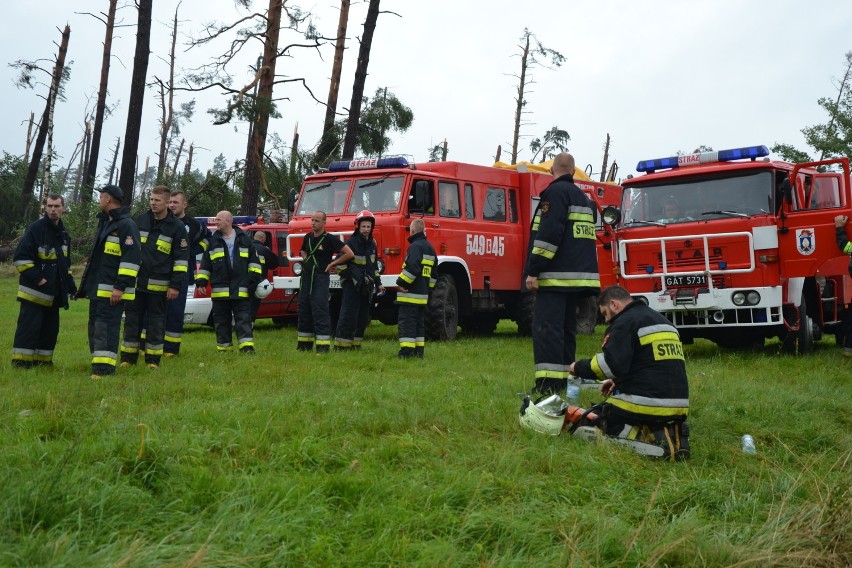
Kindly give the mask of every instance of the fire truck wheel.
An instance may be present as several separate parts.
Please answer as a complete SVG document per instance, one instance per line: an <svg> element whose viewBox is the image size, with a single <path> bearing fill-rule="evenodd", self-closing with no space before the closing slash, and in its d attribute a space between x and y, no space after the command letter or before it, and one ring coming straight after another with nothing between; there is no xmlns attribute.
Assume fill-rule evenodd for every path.
<svg viewBox="0 0 852 568"><path fill-rule="evenodd" d="M588 296L590 297L579 298L576 311L577 321L577 334L594 334L598 314L597 303L597 296Z"/></svg>
<svg viewBox="0 0 852 568"><path fill-rule="evenodd" d="M430 296L426 311L425 320L426 332L429 339L434 340L452 340L456 338L458 325L458 297L456 288L453 278L447 274L443 274L438 278L435 286Z"/></svg>
<svg viewBox="0 0 852 568"><path fill-rule="evenodd" d="M784 338L782 342L782 349L787 353L797 355L802 355L812 351L814 338L813 331L813 323L811 319L807 314L806 303L804 295L798 309L800 325L798 330L789 332Z"/></svg>

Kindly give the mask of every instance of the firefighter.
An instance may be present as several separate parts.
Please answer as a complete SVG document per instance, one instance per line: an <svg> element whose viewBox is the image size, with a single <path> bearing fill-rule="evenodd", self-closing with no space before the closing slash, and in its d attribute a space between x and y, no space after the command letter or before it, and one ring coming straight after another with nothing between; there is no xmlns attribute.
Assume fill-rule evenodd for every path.
<svg viewBox="0 0 852 568"><path fill-rule="evenodd" d="M600 287L597 259L594 209L588 198L573 182L575 163L572 154L562 153L555 157L551 172L554 179L542 193L531 224L530 248L525 270L527 290L536 293L532 332L535 369L534 393L564 392L567 385L568 365L574 362L576 345L576 311L578 298L598 294Z"/></svg>
<svg viewBox="0 0 852 568"><path fill-rule="evenodd" d="M589 359L583 359L570 364L567 370L576 376L601 381L601 393L609 398L601 407L598 425L608 436L658 444L664 448L663 457L675 460L688 459L690 451L686 421L689 404L689 390L682 344L677 329L663 316L640 301L632 298L627 290L619 286L611 286L602 291L598 299L599 309L609 326L603 340L602 351Z"/></svg>
<svg viewBox="0 0 852 568"><path fill-rule="evenodd" d="M119 347L121 319L125 303L135 300L135 288L141 257L139 231L132 219L127 208L122 207L124 196L120 186L106 185L100 189L99 204L101 212L98 216L99 224L87 265L81 280L78 296L90 299L88 329L89 346L92 355L91 380L99 380L104 376L114 374Z"/></svg>
<svg viewBox="0 0 852 568"><path fill-rule="evenodd" d="M184 192L179 190L171 191L169 199L169 210L183 223L189 244L189 258L187 271L181 283L177 298L168 303L165 324L164 349L164 357L170 357L178 355L180 351L184 321L184 314L189 283L194 280L196 269L196 257L201 254L207 249L210 232L206 225L201 223L186 211L188 204Z"/></svg>
<svg viewBox="0 0 852 568"><path fill-rule="evenodd" d="M435 286L436 279L432 276L437 258L434 249L425 236L425 222L421 219L416 219L411 222L408 250L399 276L396 282L398 289L396 301L399 307L398 328L400 349L397 358L404 359L414 357L423 358L425 347L425 311L430 290Z"/></svg>
<svg viewBox="0 0 852 568"><path fill-rule="evenodd" d="M254 234L252 243L262 267L263 278L265 279L264 284L269 284L272 280L273 274L272 270L278 268L279 262L277 255L266 245L267 234L261 230L257 230ZM262 298L257 294L253 294L251 298L251 309L252 323L256 320L257 314Z"/></svg>
<svg viewBox="0 0 852 568"><path fill-rule="evenodd" d="M124 335L121 350L121 367L128 367L137 363L140 351L144 351L145 362L150 369L158 369L164 350L165 322L168 303L177 299L188 272L189 256L189 243L184 225L168 207L170 191L166 186L159 185L151 188L150 209L134 219L139 231L141 243L141 260L137 283L136 299L126 305ZM143 325L146 332L142 336Z"/></svg>
<svg viewBox="0 0 852 568"><path fill-rule="evenodd" d="M384 288L381 284L379 269L376 259L377 255L377 244L373 236L375 218L369 210L363 210L355 218L355 229L345 244L353 251L354 257L344 265L339 273L342 283L342 294L341 309L336 329L335 350L360 349L365 331L370 319L370 310L374 291L384 292Z"/></svg>
<svg viewBox="0 0 852 568"><path fill-rule="evenodd" d="M316 342L316 353L325 353L329 351L331 343L331 323L329 309L329 299L330 273L336 272L336 267L348 262L354 255L351 249L336 236L325 232L326 214L322 211L315 211L311 218L312 232L305 236L300 252L304 260L300 283L297 330L298 336L297 351L312 351ZM339 255L332 260L334 254Z"/></svg>
<svg viewBox="0 0 852 568"><path fill-rule="evenodd" d="M236 333L238 349L241 353L255 354L250 299L263 276L261 266L249 235L233 225L233 215L227 211L221 211L214 217L218 228L209 239L209 247L202 257L201 266L195 281L198 295L205 296L208 282L211 286L212 312L217 342L217 349L220 352L233 350L232 330Z"/></svg>
<svg viewBox="0 0 852 568"><path fill-rule="evenodd" d="M839 215L834 218L836 230L836 238L838 246L844 254L852 255L852 243L849 239L846 232L846 225L849 219L846 215ZM852 308L848 308L843 313L843 317L844 337L842 343L842 352L845 357L852 357ZM852 258L850 258L849 271L851 277L852 275Z"/></svg>
<svg viewBox="0 0 852 568"><path fill-rule="evenodd" d="M76 295L77 289L70 271L70 238L61 219L65 211L64 197L51 193L46 199L44 216L30 225L14 251L13 262L20 275L17 296L20 306L12 353L12 365L27 368L39 365L52 365L52 359L59 332L59 308L68 309L68 297Z"/></svg>

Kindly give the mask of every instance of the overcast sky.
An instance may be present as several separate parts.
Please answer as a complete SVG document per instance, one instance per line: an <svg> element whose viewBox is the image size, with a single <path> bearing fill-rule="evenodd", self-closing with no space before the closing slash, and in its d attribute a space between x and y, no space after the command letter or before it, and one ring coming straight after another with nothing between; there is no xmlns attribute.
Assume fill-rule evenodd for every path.
<svg viewBox="0 0 852 568"><path fill-rule="evenodd" d="M382 13L375 32L365 95L385 86L414 111L415 121L408 133L393 135L392 152L426 161L429 147L448 139L449 159L490 165L500 144L505 159L510 151L521 38L526 26L546 46L567 58L561 68L536 68L527 102L520 158L530 158L529 141L555 126L570 132L569 148L581 168L589 163L598 174L606 135L611 135L610 159L619 162L619 178L635 172L636 162L706 145L718 149L787 141L805 150L801 128L828 120L816 99L836 96L836 80L844 71L845 53L851 49L852 11L848 0L809 2L786 0L623 0L542 0L535 2L452 0L382 0ZM73 63L66 101L57 104L54 141L64 167L81 135L87 96L94 102L99 80L104 27L85 12L106 11L108 0L43 0L5 3L0 48L7 64L18 59L46 59L45 67L55 58L61 27L71 24L68 58ZM212 92L176 94L176 103L197 99L197 114L182 132L198 149L193 163L204 172L220 152L230 164L245 156L246 124L212 126L207 108L223 105L224 96ZM117 16L126 25L115 33L109 103L121 102L105 127L99 170L103 177L115 139L124 133L135 37L136 10L125 6ZM198 37L205 22L233 22L240 14L232 0L182 0L178 67L193 67L224 51L227 41L185 51L189 38ZM16 72L5 64L0 72L3 106L0 149L22 155L30 111L40 117L44 103L34 92L15 88ZM282 116L269 126L289 143L298 122L301 146L312 149L320 136L325 110L298 85L276 89ZM319 100L325 101L334 49L331 43L320 51L300 50L278 63L278 73L304 78ZM167 76L166 58L176 0L154 0L153 39L148 78ZM354 69L367 3L352 4L338 111L349 106ZM147 91L138 159L156 164L159 110L154 90ZM297 4L315 15L314 23L325 36L334 36L339 14L337 0L314 0ZM231 69L235 86L250 81L249 69L262 49L259 44L246 50L243 60ZM282 35L282 45L298 40L290 33ZM254 0L256 10L265 10L267 0Z"/></svg>

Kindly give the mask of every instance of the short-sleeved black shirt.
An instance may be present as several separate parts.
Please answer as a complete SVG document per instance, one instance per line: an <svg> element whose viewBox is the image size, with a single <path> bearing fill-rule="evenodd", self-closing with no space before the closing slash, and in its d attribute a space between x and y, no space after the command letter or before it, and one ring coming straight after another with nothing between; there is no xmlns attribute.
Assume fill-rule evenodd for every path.
<svg viewBox="0 0 852 568"><path fill-rule="evenodd" d="M305 259L304 264L304 269L306 273L312 273L314 269L318 272L325 272L328 265L332 260L333 255L339 253L342 249L344 245L343 241L338 237L329 233L324 233L317 238L313 233L309 233L304 239L301 249L302 257Z"/></svg>

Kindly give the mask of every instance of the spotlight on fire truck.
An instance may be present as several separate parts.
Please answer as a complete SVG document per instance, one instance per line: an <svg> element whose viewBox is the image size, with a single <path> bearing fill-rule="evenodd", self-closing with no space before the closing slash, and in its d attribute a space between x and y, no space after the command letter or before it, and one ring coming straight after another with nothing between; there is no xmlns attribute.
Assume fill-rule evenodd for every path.
<svg viewBox="0 0 852 568"><path fill-rule="evenodd" d="M399 156L398 157L380 158L361 158L349 161L336 161L329 164L328 172L344 172L357 170L372 169L405 168L409 167L409 163L406 158Z"/></svg>
<svg viewBox="0 0 852 568"><path fill-rule="evenodd" d="M740 290L742 291L737 291L732 294L731 299L732 303L737 306L754 306L759 304L761 299L759 292L752 290Z"/></svg>
<svg viewBox="0 0 852 568"><path fill-rule="evenodd" d="M601 214L603 222L610 226L614 226L620 221L621 215L620 211L617 207L613 206L607 206L602 210Z"/></svg>
<svg viewBox="0 0 852 568"><path fill-rule="evenodd" d="M294 275L297 276L301 276L302 272L302 264L299 262L294 262L292 266L292 270Z"/></svg>
<svg viewBox="0 0 852 568"><path fill-rule="evenodd" d="M662 169L671 169L686 166L746 159L753 160L770 155L766 146L760 145L716 151L705 152L640 161L637 165L637 171L649 173Z"/></svg>

